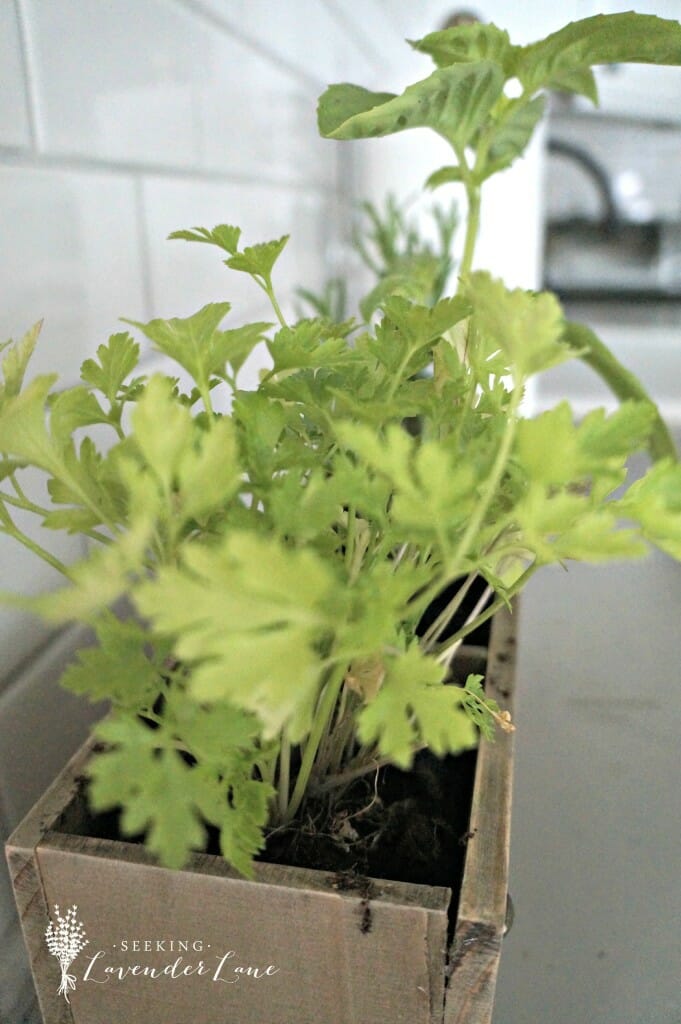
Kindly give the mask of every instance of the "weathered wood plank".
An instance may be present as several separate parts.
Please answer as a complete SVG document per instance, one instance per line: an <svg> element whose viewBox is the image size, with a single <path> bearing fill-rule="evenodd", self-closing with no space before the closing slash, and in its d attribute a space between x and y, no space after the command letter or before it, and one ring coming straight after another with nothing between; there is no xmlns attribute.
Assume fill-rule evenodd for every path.
<svg viewBox="0 0 681 1024"><path fill-rule="evenodd" d="M455 935L450 955L444 1017L444 1024L490 1024L501 946L506 919L512 790L513 734L498 732L494 742L480 741L464 874ZM486 693L498 701L501 708L512 712L515 682L517 612L519 606L514 602L513 613L505 608L495 616L492 628L486 678Z"/></svg>
<svg viewBox="0 0 681 1024"><path fill-rule="evenodd" d="M10 837L6 846L6 855L16 903L37 991L43 1018L55 1024L74 1024L68 1003L57 992L60 980L60 971L56 961L48 952L45 941L45 932L49 922L48 908L45 898L35 851L47 830L54 827L67 808L74 805L74 798L79 789L79 779L91 750L92 741L88 741L77 752L44 795Z"/></svg>
<svg viewBox="0 0 681 1024"><path fill-rule="evenodd" d="M36 850L47 903L78 904L78 914L88 933L92 948L81 958L76 989L71 996L74 1024L166 1024L169 1019L192 1020L192 1024L214 1024L215 1020L232 1019L242 1024L319 1024L322 1020L339 1024L389 1020L394 1024L434 1024L442 1019L448 890L373 881L370 896L334 888L335 876L328 873L258 864L255 882L238 877L221 859L202 855L181 871L169 871L131 853L119 858L116 848L131 845L49 832ZM122 940L133 938L180 938L201 942L201 956L212 968L221 955L232 950L240 964L275 965L277 974L260 980L238 979L239 985L212 983L200 974L163 984L135 976L119 983L88 983L82 970L93 950L102 952L101 964L132 963L135 959L120 953ZM162 967L176 954L152 952L138 956L138 963ZM423 889L430 907L420 906L416 899Z"/></svg>

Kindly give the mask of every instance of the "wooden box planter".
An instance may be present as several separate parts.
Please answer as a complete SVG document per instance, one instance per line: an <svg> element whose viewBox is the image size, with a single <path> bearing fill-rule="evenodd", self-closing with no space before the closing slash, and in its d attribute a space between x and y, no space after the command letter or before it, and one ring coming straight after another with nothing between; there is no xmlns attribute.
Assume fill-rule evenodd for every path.
<svg viewBox="0 0 681 1024"><path fill-rule="evenodd" d="M84 812L82 773L92 745L90 741L77 754L8 841L6 854L45 1024L349 1024L482 1024L490 1020L506 914L513 737L500 732L493 744L482 742L478 754L463 883L453 944L447 949L449 889L375 879L366 891L338 886L337 877L326 872L258 863L253 883L237 875L222 858L196 854L182 872L160 868L141 845L78 835ZM487 692L512 711L516 623L505 610L494 618L487 664ZM57 904L63 917L74 903L89 941L67 970L72 979L65 998L59 991L63 971L46 945L45 932ZM469 649L472 671L477 651Z"/></svg>

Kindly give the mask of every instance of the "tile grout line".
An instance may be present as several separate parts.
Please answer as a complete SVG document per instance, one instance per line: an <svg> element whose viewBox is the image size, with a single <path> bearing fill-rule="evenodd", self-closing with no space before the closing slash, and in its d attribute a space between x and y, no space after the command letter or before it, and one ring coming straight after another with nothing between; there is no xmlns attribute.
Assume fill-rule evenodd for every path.
<svg viewBox="0 0 681 1024"><path fill-rule="evenodd" d="M154 314L155 304L152 278L149 228L145 198L145 181L141 175L137 175L133 178L134 202L136 217L136 229L138 237L138 250L141 267L141 280L143 300L146 318L151 319Z"/></svg>
<svg viewBox="0 0 681 1024"><path fill-rule="evenodd" d="M126 161L117 161L71 153L30 151L21 147L0 145L0 166L14 166L36 169L50 169L70 171L78 173L97 173L154 177L170 179L212 182L218 184L264 185L308 192L315 191L325 194L329 186L327 182L296 180L237 172L215 171L201 168Z"/></svg>
<svg viewBox="0 0 681 1024"><path fill-rule="evenodd" d="M25 0L14 0L14 9L19 38L20 56L24 86L24 93L25 107L27 115L31 145L34 152L39 152L43 141L43 133L39 115L39 106L37 98L36 73L36 64L25 7Z"/></svg>

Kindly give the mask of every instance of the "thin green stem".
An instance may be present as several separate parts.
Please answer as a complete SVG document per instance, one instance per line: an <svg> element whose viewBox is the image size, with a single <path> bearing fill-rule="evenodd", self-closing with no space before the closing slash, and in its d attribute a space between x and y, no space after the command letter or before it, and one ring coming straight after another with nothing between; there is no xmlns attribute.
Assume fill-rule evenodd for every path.
<svg viewBox="0 0 681 1024"><path fill-rule="evenodd" d="M65 564L19 529L7 516L8 523L4 526L0 526L0 533L4 533L12 537L68 579L72 579L71 573Z"/></svg>
<svg viewBox="0 0 681 1024"><path fill-rule="evenodd" d="M455 578L460 574L461 564L478 532L491 503L503 474L510 454L517 426L516 414L522 397L522 388L516 381L506 414L505 430L493 465L477 504L447 572L448 578Z"/></svg>
<svg viewBox="0 0 681 1024"><path fill-rule="evenodd" d="M424 633L421 642L425 650L429 650L438 639L440 635L456 613L478 575L477 570L471 572L451 600Z"/></svg>
<svg viewBox="0 0 681 1024"><path fill-rule="evenodd" d="M496 598L488 608L473 620L460 628L441 648L434 652L440 661L446 660L452 647L456 647L463 639L487 621L502 607L506 605L510 599L522 590L539 566L533 562L525 571L507 590L505 594Z"/></svg>
<svg viewBox="0 0 681 1024"><path fill-rule="evenodd" d="M307 741L296 783L283 819L284 823L291 821L295 816L305 796L308 784L314 763L325 729L334 711L340 690L344 680L346 667L345 662L340 662L332 670L324 688L314 717L313 726Z"/></svg>
<svg viewBox="0 0 681 1024"><path fill-rule="evenodd" d="M466 190L468 207L466 231L463 254L459 270L459 276L462 280L469 274L472 268L475 248L479 228L480 212L480 187L472 183L466 183Z"/></svg>
<svg viewBox="0 0 681 1024"><path fill-rule="evenodd" d="M264 282L262 286L267 295L271 303L276 316L280 324L283 328L289 327L288 326L275 295L271 279L268 277L263 279Z"/></svg>
<svg viewBox="0 0 681 1024"><path fill-rule="evenodd" d="M281 746L279 757L279 775L277 791L278 809L280 818L284 819L288 805L290 786L290 769L291 747L287 732L285 729L282 735Z"/></svg>
<svg viewBox="0 0 681 1024"><path fill-rule="evenodd" d="M601 377L620 400L635 400L648 402L655 411L655 417L649 443L650 454L654 460L670 458L677 462L678 455L674 441L657 407L641 382L635 375L620 363L609 349L590 328L584 325L568 321L564 339L578 351L582 360Z"/></svg>
<svg viewBox="0 0 681 1024"><path fill-rule="evenodd" d="M347 510L347 517L348 517L346 538L345 551L345 559L346 567L350 573L352 568L354 559L356 531L356 510L354 505L350 505Z"/></svg>

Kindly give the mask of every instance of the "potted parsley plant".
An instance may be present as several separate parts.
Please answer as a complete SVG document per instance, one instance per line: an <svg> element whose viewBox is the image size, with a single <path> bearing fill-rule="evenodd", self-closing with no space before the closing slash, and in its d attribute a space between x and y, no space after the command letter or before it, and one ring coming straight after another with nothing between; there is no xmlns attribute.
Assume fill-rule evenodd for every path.
<svg viewBox="0 0 681 1024"><path fill-rule="evenodd" d="M59 392L52 374L23 383L38 329L4 350L0 394L0 525L62 571L69 585L29 605L53 621L81 620L92 624L99 643L81 652L62 680L71 690L112 704L93 739L10 839L9 862L45 1021L167 1021L169 1012L208 1024L226 1013L242 1022L488 1021L504 919L507 842L509 775L509 606L536 571L552 562L638 557L652 544L681 557L681 472L667 429L641 387L585 326L568 323L554 295L511 289L473 265L482 185L522 153L542 115L546 89L563 89L596 98L591 65L617 61L681 63L681 25L634 13L587 18L529 46L517 46L496 26L466 25L433 34L411 45L434 59L437 70L396 96L349 85L330 86L319 101L319 131L331 139L373 138L414 127L430 127L451 144L454 163L433 173L428 185L459 181L468 200L465 239L455 294L424 304L384 284L369 324L320 316L287 323L274 287L286 239L244 246L234 225L182 230L170 237L214 246L230 271L249 275L271 301L274 322L223 327L230 303L210 303L191 317L132 324L193 383L184 388L173 374L138 375L139 343L127 332L114 334L82 367L81 385ZM464 890L452 948L447 886L371 878L366 870L318 870L254 858L310 834L354 853L360 836L371 849L382 833L395 846L419 810L411 795L385 829L373 816L388 800L379 769L393 765L387 788L417 761L421 788L438 787L437 760L473 747L480 732L492 770L477 797L469 838L479 891ZM534 419L522 415L524 389L530 377L570 358L583 358L605 376L622 401L612 416L596 409L577 424L566 402ZM33 512L46 527L84 533L92 554L78 566L61 565L16 523L16 510ZM485 689L470 642L494 616L502 629ZM240 389L239 373L250 352L264 339L272 363L253 392ZM28 499L20 478L29 465L45 473L52 509ZM642 479L627 487L626 458L648 446L654 463ZM435 842L446 825L433 818L414 850ZM130 954L130 935L151 944ZM171 931L183 947L168 952Z"/></svg>

